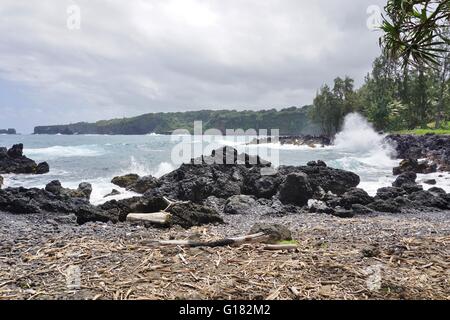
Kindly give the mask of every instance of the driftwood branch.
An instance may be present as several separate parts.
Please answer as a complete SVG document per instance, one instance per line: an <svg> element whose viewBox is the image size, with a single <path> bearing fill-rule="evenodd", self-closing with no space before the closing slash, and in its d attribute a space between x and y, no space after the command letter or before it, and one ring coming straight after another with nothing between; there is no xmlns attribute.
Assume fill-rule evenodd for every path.
<svg viewBox="0 0 450 320"><path fill-rule="evenodd" d="M206 242L186 240L148 240L143 243L153 246L174 246L197 247L210 247L233 246L237 246L246 243L264 242L270 239L270 236L265 233L259 233L255 234L237 237L221 239L216 241L206 241Z"/></svg>
<svg viewBox="0 0 450 320"><path fill-rule="evenodd" d="M163 200L166 202L167 206L163 211L163 212L167 212L169 209L175 205L180 204L185 204L190 202L188 201L173 201L167 198L168 197L163 197Z"/></svg>
<svg viewBox="0 0 450 320"><path fill-rule="evenodd" d="M154 224L163 226L170 225L172 219L172 215L167 211L175 205L187 203L188 202L173 201L163 196L163 199L167 205L167 206L163 211L150 213L132 213L128 214L126 220L130 222L146 222Z"/></svg>
<svg viewBox="0 0 450 320"><path fill-rule="evenodd" d="M128 214L127 218L127 221L132 222L149 222L154 224L163 225L169 225L172 219L172 215L170 213L164 212L158 212L156 213L132 213Z"/></svg>
<svg viewBox="0 0 450 320"><path fill-rule="evenodd" d="M294 244L269 244L271 245L266 245L264 248L264 250L271 250L275 251L282 250L290 250L297 249L298 247L298 245Z"/></svg>

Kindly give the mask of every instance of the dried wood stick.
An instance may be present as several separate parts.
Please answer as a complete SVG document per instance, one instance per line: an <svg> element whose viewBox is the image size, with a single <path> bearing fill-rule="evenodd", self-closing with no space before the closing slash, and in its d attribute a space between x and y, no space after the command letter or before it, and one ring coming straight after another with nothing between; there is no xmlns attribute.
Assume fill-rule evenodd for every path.
<svg viewBox="0 0 450 320"><path fill-rule="evenodd" d="M263 242L269 240L270 236L265 233L261 233L231 238L227 238L214 241L203 242L199 241L183 240L148 240L143 242L148 245L157 246L174 246L197 247L212 247L231 246L235 246L240 245L246 243Z"/></svg>

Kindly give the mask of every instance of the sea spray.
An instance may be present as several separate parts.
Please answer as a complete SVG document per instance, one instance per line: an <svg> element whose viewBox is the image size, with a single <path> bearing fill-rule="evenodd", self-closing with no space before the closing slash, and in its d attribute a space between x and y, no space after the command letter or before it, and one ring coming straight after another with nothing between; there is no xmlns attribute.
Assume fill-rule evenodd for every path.
<svg viewBox="0 0 450 320"><path fill-rule="evenodd" d="M157 171L154 171L152 175L155 177L159 178L175 170L176 169L171 163L165 162L163 162L159 164L156 170Z"/></svg>
<svg viewBox="0 0 450 320"><path fill-rule="evenodd" d="M357 113L351 113L345 117L342 131L335 136L334 143L334 148L336 153L342 156L331 163L331 165L347 170L352 171L363 177L362 181L359 187L365 189L369 194L374 195L377 189L383 186L390 185L394 178L392 175L392 168L398 164L398 160L395 159L395 148L386 141L386 136L375 131L374 127L364 117Z"/></svg>
<svg viewBox="0 0 450 320"><path fill-rule="evenodd" d="M148 163L141 161L137 160L134 156L130 156L130 164L127 168L122 170L121 174L127 174L132 173L137 174L140 176L144 176L151 175L158 178L162 176L175 170L176 169L173 164L167 162L163 162L159 163L156 167L150 167Z"/></svg>
<svg viewBox="0 0 450 320"><path fill-rule="evenodd" d="M369 122L364 117L357 113L351 113L345 117L342 131L337 134L334 141L335 148L339 151L351 154L356 158L369 165L377 166L392 166L395 162L395 148L386 141L386 136L382 134L377 133Z"/></svg>
<svg viewBox="0 0 450 320"><path fill-rule="evenodd" d="M61 146L57 145L49 147L41 148L25 148L23 153L28 156L33 157L37 159L50 160L61 158L88 157L95 157L100 156L105 154L105 150L97 145L91 145L69 146Z"/></svg>
<svg viewBox="0 0 450 320"><path fill-rule="evenodd" d="M123 174L127 174L131 173L136 174L140 176L146 176L151 174L152 172L151 168L145 163L137 160L135 156L131 156L130 159L130 163L128 167L123 169L121 173L118 175Z"/></svg>
<svg viewBox="0 0 450 320"><path fill-rule="evenodd" d="M345 117L342 131L337 134L334 141L336 148L343 151L353 153L375 153L379 152L391 158L395 155L395 150L385 139L385 135L377 133L369 122L361 115L357 113L351 113Z"/></svg>

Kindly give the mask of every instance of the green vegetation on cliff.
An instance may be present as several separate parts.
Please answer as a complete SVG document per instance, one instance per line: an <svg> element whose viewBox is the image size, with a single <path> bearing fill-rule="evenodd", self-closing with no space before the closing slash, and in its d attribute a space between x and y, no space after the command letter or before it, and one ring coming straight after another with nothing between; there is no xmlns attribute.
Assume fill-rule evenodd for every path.
<svg viewBox="0 0 450 320"><path fill-rule="evenodd" d="M450 118L450 47L446 47L449 53L444 56L440 65L434 68L409 66L404 68L400 62L389 60L382 55L374 61L372 71L366 76L364 84L359 88L354 88L354 80L348 77L343 78L337 77L332 86L324 85L318 92L311 111L311 117L324 133L331 135L339 131L346 115L352 112L358 112L365 116L374 126L378 130L411 132L415 130L422 132L441 130L448 130L448 122Z"/></svg>
<svg viewBox="0 0 450 320"><path fill-rule="evenodd" d="M241 129L245 130L252 129L279 129L281 135L288 135L311 134L317 133L317 127L311 123L309 116L311 106L307 106L302 108L292 107L278 111L274 109L257 111L215 110L209 110L169 113L152 113L130 118L108 120L104 120L93 123L88 123L84 122L66 125L44 126L39 126L34 129L34 134L110 134L139 135L152 133L163 134L169 134L178 129L184 129L189 130L192 134L194 121L203 121L203 130L213 129L220 129L224 134L226 129Z"/></svg>

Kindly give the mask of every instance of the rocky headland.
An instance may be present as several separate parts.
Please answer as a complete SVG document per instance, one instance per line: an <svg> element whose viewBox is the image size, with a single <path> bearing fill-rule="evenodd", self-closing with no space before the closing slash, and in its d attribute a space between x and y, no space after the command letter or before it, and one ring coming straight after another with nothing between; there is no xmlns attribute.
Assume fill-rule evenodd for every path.
<svg viewBox="0 0 450 320"><path fill-rule="evenodd" d="M16 130L13 128L9 128L7 129L0 129L0 134L14 135L17 134Z"/></svg>

